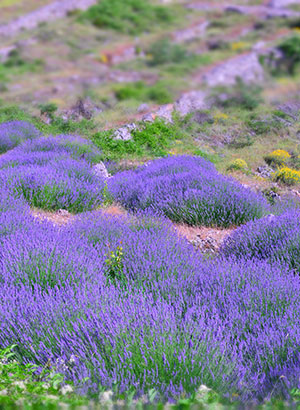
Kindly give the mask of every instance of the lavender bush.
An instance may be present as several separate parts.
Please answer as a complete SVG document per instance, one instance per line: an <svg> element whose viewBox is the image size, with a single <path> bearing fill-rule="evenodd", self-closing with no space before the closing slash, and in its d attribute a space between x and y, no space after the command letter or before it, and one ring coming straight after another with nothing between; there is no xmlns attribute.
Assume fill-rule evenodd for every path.
<svg viewBox="0 0 300 410"><path fill-rule="evenodd" d="M0 159L1 178L15 195L25 198L30 205L49 210L66 209L75 213L92 209L101 204L103 197L104 181L94 174L91 163L97 160L99 154L98 150L92 151L93 147L78 137L64 136L52 138L41 138L33 141L29 141L9 152Z"/></svg>
<svg viewBox="0 0 300 410"><path fill-rule="evenodd" d="M190 245L178 238L167 221L152 216L108 217L99 211L79 216L74 223L60 230L46 223L33 222L30 230L20 229L5 237L1 246L0 327L0 347L18 343L17 353L24 363L33 362L39 365L58 369L83 392L97 393L103 389L113 389L119 394L134 392L137 397L155 388L158 400L176 400L181 396L194 394L200 385L204 384L228 395L234 394L244 401L260 400L271 395L287 396L289 388L298 387L300 364L298 348L300 340L299 312L300 282L284 265L280 267L258 260L225 260L204 261ZM118 270L120 282L108 280L111 267ZM109 262L119 246L122 250L119 262L113 265ZM79 381L89 376L83 387Z"/></svg>
<svg viewBox="0 0 300 410"><path fill-rule="evenodd" d="M212 225L223 226L238 225L262 216L268 205L262 197L243 187L232 179L221 175L216 170L213 164L201 158L185 156L171 157L156 160L133 171L127 171L119 173L110 180L109 189L114 198L129 210L150 209L163 212L165 216L176 222L182 222L192 225Z"/></svg>
<svg viewBox="0 0 300 410"><path fill-rule="evenodd" d="M23 141L29 139L33 139L41 136L40 131L36 129L34 125L25 121L11 121L5 122L0 124L0 154L5 152L13 148L19 144Z"/></svg>
<svg viewBox="0 0 300 410"><path fill-rule="evenodd" d="M226 239L222 249L223 254L230 257L234 255L240 257L249 259L256 258L262 260L276 261L288 265L290 269L300 273L300 210L294 209L290 209L280 215L271 215L254 222L250 222L245 225L234 232L231 236Z"/></svg>

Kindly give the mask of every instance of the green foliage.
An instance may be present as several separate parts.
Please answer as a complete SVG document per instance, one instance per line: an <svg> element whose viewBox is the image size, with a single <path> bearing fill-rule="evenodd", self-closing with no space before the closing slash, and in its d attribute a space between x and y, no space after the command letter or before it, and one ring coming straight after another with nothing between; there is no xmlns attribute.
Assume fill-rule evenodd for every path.
<svg viewBox="0 0 300 410"><path fill-rule="evenodd" d="M54 114L57 110L58 108L56 104L54 103L43 103L45 104L40 104L39 106L41 114L42 115L47 115L48 117L53 119L54 118Z"/></svg>
<svg viewBox="0 0 300 410"><path fill-rule="evenodd" d="M164 38L152 44L152 45L149 49L148 53L150 58L149 61L149 65L154 66L161 65L169 63L180 63L189 58L186 48L185 48L180 45L176 44L172 44L168 38Z"/></svg>
<svg viewBox="0 0 300 410"><path fill-rule="evenodd" d="M236 85L232 89L224 88L217 88L214 93L214 96L218 105L225 108L232 107L238 107L242 109L249 110L253 110L259 106L259 104L263 101L261 97L262 88L254 85L250 86L246 84L239 78ZM220 96L226 94L227 94L227 99L221 99Z"/></svg>
<svg viewBox="0 0 300 410"><path fill-rule="evenodd" d="M23 408L22 404L28 409L58 408L52 404L50 408L50 403L62 402L77 405L81 405L86 403L86 399L76 395L72 386L66 383L64 376L57 370L57 363L50 367L48 362L38 375L37 370L38 366L31 364L23 364L17 358L19 357L17 344L8 348L0 349L0 409L6 410L10 409ZM72 360L64 365L72 367Z"/></svg>
<svg viewBox="0 0 300 410"><path fill-rule="evenodd" d="M272 132L276 132L282 129L284 126L283 122L278 118L274 116L267 115L264 117L261 116L256 113L252 113L246 121L246 125L250 128L251 131L255 132L256 135L263 135Z"/></svg>
<svg viewBox="0 0 300 410"><path fill-rule="evenodd" d="M52 119L51 124L46 124L39 118L31 115L23 109L17 106L12 105L10 106L6 106L0 107L0 123L8 121L17 120L21 120L29 122L33 124L45 135L49 134L53 135L64 134L72 133L80 135L87 135L91 134L92 130L96 127L92 120L83 119L80 121L65 120L59 117L52 114ZM48 104L43 105L44 108L49 108L50 104L46 103ZM54 104L53 107L49 110L54 110Z"/></svg>
<svg viewBox="0 0 300 410"><path fill-rule="evenodd" d="M97 4L91 7L80 15L79 19L89 21L94 25L100 28L109 28L120 32L132 34L139 34L150 30L159 24L168 24L173 20L173 16L169 8L162 6L153 5L150 1L146 0L100 0Z"/></svg>
<svg viewBox="0 0 300 410"><path fill-rule="evenodd" d="M154 102L158 104L164 104L168 103L172 101L172 95L167 89L162 82L159 82L154 85L150 86L146 85L143 81L139 81L131 84L127 84L118 88L116 92L116 97L121 101L125 100L132 99L143 102L147 101Z"/></svg>
<svg viewBox="0 0 300 410"><path fill-rule="evenodd" d="M284 66L289 74L293 75L295 72L296 68L300 62L300 35L293 35L293 36L286 39L278 46L279 50L281 50L284 54L285 58L281 62Z"/></svg>
<svg viewBox="0 0 300 410"><path fill-rule="evenodd" d="M117 246L116 250L110 250L110 246L108 243L109 252L106 256L108 257L105 261L106 268L105 272L108 282L108 283L112 283L114 285L120 285L123 287L127 286L126 285L126 279L123 273L123 249L121 245L121 241L119 246Z"/></svg>
<svg viewBox="0 0 300 410"><path fill-rule="evenodd" d="M111 131L107 131L96 133L93 137L93 142L100 148L103 153L104 159L117 159L128 156L145 157L159 157L167 155L173 141L184 134L176 124L166 124L162 119L156 119L154 122L141 124L140 129L132 131L133 139L126 141L114 139Z"/></svg>

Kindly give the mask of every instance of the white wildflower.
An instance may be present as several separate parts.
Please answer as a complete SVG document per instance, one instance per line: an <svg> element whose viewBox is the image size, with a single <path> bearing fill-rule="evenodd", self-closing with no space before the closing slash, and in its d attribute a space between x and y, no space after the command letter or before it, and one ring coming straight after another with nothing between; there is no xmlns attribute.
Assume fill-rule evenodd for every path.
<svg viewBox="0 0 300 410"><path fill-rule="evenodd" d="M15 386L16 386L22 389L25 389L26 387L24 381L16 381L11 384Z"/></svg>
<svg viewBox="0 0 300 410"><path fill-rule="evenodd" d="M69 385L66 385L62 387L61 390L60 389L62 395L64 395L68 393L72 393L73 391L73 387Z"/></svg>

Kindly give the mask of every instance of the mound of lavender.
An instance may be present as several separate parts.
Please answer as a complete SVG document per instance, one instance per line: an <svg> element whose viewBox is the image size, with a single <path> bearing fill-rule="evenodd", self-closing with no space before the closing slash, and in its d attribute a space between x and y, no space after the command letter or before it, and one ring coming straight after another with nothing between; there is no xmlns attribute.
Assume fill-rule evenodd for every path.
<svg viewBox="0 0 300 410"><path fill-rule="evenodd" d="M19 144L23 141L30 139L38 138L41 134L39 130L32 124L25 121L11 121L5 122L0 124L0 154L5 152L13 148Z"/></svg>
<svg viewBox="0 0 300 410"><path fill-rule="evenodd" d="M234 256L241 258L267 260L272 262L276 262L288 265L290 269L300 273L300 211L296 209L290 209L280 215L275 216L271 215L254 222L250 222L238 229L229 237L225 241L221 252L228 257Z"/></svg>
<svg viewBox="0 0 300 410"><path fill-rule="evenodd" d="M129 210L150 209L161 212L171 220L177 222L182 222L192 225L223 226L238 225L261 217L267 207L265 200L250 190L243 187L233 179L223 176L217 172L213 164L199 157L183 156L176 157L172 156L154 161L135 170L122 172L116 175L110 180L109 189L114 198Z"/></svg>
<svg viewBox="0 0 300 410"><path fill-rule="evenodd" d="M0 159L1 179L15 196L24 198L32 206L49 210L66 209L75 213L90 210L101 204L103 197L104 181L95 174L92 163L97 162L100 154L98 150L84 140L78 137L66 136L42 138L31 141L27 141L5 155Z"/></svg>
<svg viewBox="0 0 300 410"><path fill-rule="evenodd" d="M30 230L20 229L7 235L0 246L0 347L17 343L17 355L24 363L35 362L41 369L48 364L74 382L81 392L97 393L102 389L113 389L119 394L133 391L137 397L155 389L159 400L176 400L181 396L194 394L202 383L221 393L234 394L245 401L262 399L270 395L287 397L289 388L298 387L300 366L298 347L300 342L300 281L283 266L277 267L264 261L234 260L203 261L197 252L184 241L178 238L167 222L144 214L133 217L108 217L104 214L94 212L80 216L72 225L59 230L46 223L34 222ZM89 378L82 386L81 379Z"/></svg>

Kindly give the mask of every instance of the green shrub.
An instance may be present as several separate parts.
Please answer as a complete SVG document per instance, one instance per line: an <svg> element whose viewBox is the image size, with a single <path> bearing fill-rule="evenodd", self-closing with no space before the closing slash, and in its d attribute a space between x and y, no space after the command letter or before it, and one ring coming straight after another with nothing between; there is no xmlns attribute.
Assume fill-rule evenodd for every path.
<svg viewBox="0 0 300 410"><path fill-rule="evenodd" d="M232 160L227 167L227 170L232 171L236 170L241 171L246 171L248 170L248 166L245 160L238 158L239 159Z"/></svg>
<svg viewBox="0 0 300 410"><path fill-rule="evenodd" d="M53 119L54 117L54 113L56 112L58 108L56 104L54 103L44 103L39 105L41 115L47 115L48 117Z"/></svg>
<svg viewBox="0 0 300 410"><path fill-rule="evenodd" d="M152 44L148 51L149 58L149 65L154 66L161 65L169 63L181 63L189 57L186 49L180 45L176 44L172 44L168 38L164 38Z"/></svg>
<svg viewBox="0 0 300 410"><path fill-rule="evenodd" d="M233 107L238 107L247 110L253 110L259 106L263 101L261 97L262 88L254 85L250 86L246 84L240 79L239 79L234 87L230 89L222 87L223 88L217 88L213 93L214 98L216 99L217 105L224 108ZM220 96L226 94L228 98L224 99L220 98Z"/></svg>
<svg viewBox="0 0 300 410"><path fill-rule="evenodd" d="M300 62L300 35L295 35L293 36L288 38L281 43L278 47L283 53L285 57L281 62L281 66L284 66L289 74L293 75L295 72L296 68Z"/></svg>
<svg viewBox="0 0 300 410"><path fill-rule="evenodd" d="M93 142L100 148L103 153L104 159L117 159L128 156L145 157L158 157L167 155L172 143L176 139L182 137L183 133L177 125L173 124L166 124L162 119L157 119L151 123L143 123L140 129L132 131L133 139L126 141L120 140L116 140L113 138L112 131L107 131L96 133L93 137Z"/></svg>
<svg viewBox="0 0 300 410"><path fill-rule="evenodd" d="M89 21L96 26L100 28L109 28L121 32L132 34L139 34L150 30L158 24L169 24L173 19L173 15L168 7L153 5L150 1L146 0L100 0L97 4L91 7L80 15L79 19Z"/></svg>
<svg viewBox="0 0 300 410"><path fill-rule="evenodd" d="M171 93L167 90L166 86L161 82L159 82L152 86L147 86L144 82L141 81L133 83L124 85L119 88L115 93L117 98L121 101L125 100L132 99L143 102L144 101L154 102L158 104L164 104L168 103L172 101L172 97Z"/></svg>

